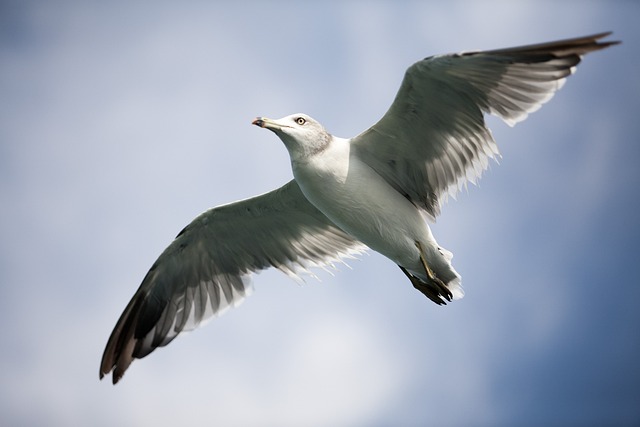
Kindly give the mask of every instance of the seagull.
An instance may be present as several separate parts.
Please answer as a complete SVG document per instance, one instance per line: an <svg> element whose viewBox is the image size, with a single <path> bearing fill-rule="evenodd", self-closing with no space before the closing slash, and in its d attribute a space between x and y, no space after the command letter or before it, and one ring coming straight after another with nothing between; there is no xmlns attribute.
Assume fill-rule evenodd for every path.
<svg viewBox="0 0 640 427"><path fill-rule="evenodd" d="M107 343L100 366L100 378L110 373L116 385L132 362L171 342L178 334L196 328L209 319L238 304L251 293L250 274L273 266L294 278L314 267L323 267L370 249L396 263L414 287L439 306L463 296L460 277L451 264L452 254L437 243L427 222L434 221L448 195L454 195L469 182L474 183L500 152L484 120L484 114L495 114L512 127L551 99L586 54L620 42L600 40L612 34L608 32L577 38L512 48L431 56L410 66L387 113L369 129L350 139L333 136L317 121L302 112L275 120L258 116L252 123L278 135L289 153L294 179L279 188L265 194L206 210L185 227L151 267L119 319Z"/></svg>

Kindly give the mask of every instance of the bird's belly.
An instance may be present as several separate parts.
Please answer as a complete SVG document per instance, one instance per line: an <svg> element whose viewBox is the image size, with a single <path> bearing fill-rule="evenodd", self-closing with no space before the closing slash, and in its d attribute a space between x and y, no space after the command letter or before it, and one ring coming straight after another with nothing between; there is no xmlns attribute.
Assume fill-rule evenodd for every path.
<svg viewBox="0 0 640 427"><path fill-rule="evenodd" d="M352 158L346 171L327 170L309 167L293 172L306 198L338 226L374 250L386 256L398 264L410 269L419 269L419 254L415 244L416 239L430 247L435 247L436 243L424 219L417 208L391 186L370 167Z"/></svg>

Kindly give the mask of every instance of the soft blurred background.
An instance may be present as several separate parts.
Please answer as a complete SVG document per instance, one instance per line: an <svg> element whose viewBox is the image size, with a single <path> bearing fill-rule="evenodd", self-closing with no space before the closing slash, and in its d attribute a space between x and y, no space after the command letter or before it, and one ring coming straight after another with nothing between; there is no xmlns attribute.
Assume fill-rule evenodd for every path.
<svg viewBox="0 0 640 427"><path fill-rule="evenodd" d="M639 1L531 1L177 2L135 2L3 1L0 6L0 309L2 352L0 356L0 419L3 425L97 426L170 425L269 426L631 426L640 424L640 282L638 249L640 97ZM255 292L243 305L134 364L117 387L98 379L98 364L111 329L153 261L183 226L205 209L274 189L292 178L286 150L274 135L249 124L256 115L276 117L306 111L338 136L352 137L375 122L388 109L408 65L426 56L454 51L499 48L609 31L625 44L589 55L551 102L514 128L489 118L503 157L486 172L479 185L449 201L433 230L440 243L455 253L454 264L463 277L465 299L440 308L415 291L395 264L373 253L339 268L334 276L321 270L303 286L272 270L254 276Z"/></svg>

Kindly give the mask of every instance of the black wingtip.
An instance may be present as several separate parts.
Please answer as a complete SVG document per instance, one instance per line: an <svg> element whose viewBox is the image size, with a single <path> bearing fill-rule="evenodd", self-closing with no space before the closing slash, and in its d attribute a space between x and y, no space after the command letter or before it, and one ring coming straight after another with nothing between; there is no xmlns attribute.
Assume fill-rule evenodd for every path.
<svg viewBox="0 0 640 427"><path fill-rule="evenodd" d="M135 330L140 316L141 306L143 302L145 293L139 290L134 296L124 310L110 336L101 359L99 375L101 380L105 375L112 374L112 378L113 384L116 384L122 377L127 369L136 357L134 353L138 340L135 337Z"/></svg>

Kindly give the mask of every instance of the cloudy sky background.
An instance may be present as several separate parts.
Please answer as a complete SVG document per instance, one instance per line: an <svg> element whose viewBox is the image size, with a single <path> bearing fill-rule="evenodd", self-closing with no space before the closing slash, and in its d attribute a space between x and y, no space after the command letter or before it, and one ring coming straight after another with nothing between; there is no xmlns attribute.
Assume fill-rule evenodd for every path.
<svg viewBox="0 0 640 427"><path fill-rule="evenodd" d="M0 3L0 312L2 351L0 355L0 416L6 425L78 425L377 426L398 425L495 426L636 425L640 420L640 282L638 249L640 96L639 4L635 2L326 2L136 2L14 2ZM454 266L462 275L467 297L446 307L436 307L413 288L395 264L373 253L338 269L334 277L324 271L301 287L277 271L254 275L255 293L241 306L133 365L120 384L98 381L98 364L112 327L151 264L182 227L207 208L274 189L292 177L286 151L276 136L249 124L256 115L279 117L299 111L312 115L338 136L354 136L375 122L389 107L407 66L425 56L453 51L498 48L608 31L625 44L589 55L553 100L515 129L489 119L503 156L473 188L447 204L433 230L441 245L454 252Z"/></svg>

